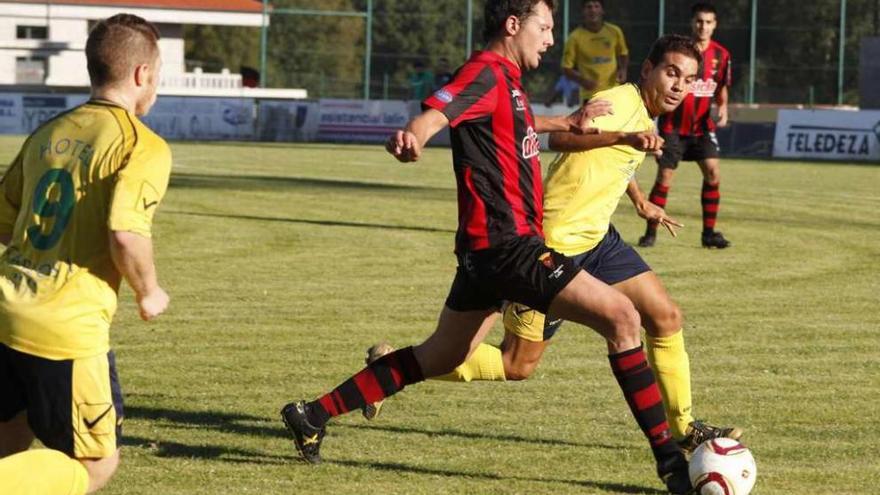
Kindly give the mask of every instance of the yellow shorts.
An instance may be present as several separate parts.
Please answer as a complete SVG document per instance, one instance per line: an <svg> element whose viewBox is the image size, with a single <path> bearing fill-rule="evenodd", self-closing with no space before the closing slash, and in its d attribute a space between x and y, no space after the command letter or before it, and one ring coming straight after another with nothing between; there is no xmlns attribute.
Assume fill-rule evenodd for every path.
<svg viewBox="0 0 880 495"><path fill-rule="evenodd" d="M116 371L114 352L72 360L51 360L20 352L0 344L0 421L8 421L23 411L27 411L28 423L37 438L47 447L61 451L75 458L103 458L112 455L118 447L123 416L123 398Z"/></svg>
<svg viewBox="0 0 880 495"><path fill-rule="evenodd" d="M533 342L542 342L550 339L560 327L562 320L555 320L547 322L544 314L540 312L522 304L514 302L510 302L504 306L503 319L505 331L513 334L525 340Z"/></svg>

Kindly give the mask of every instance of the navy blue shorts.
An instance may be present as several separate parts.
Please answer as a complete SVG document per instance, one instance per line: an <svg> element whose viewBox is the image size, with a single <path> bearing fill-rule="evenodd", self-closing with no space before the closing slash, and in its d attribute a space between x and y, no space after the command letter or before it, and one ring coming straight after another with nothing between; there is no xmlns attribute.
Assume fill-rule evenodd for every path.
<svg viewBox="0 0 880 495"><path fill-rule="evenodd" d="M612 224L607 233L597 246L588 251L572 257L575 264L583 269L592 276L608 285L612 285L624 281L651 270L649 266L633 248L624 242ZM551 338L561 325L562 320L545 320L544 335L545 340Z"/></svg>

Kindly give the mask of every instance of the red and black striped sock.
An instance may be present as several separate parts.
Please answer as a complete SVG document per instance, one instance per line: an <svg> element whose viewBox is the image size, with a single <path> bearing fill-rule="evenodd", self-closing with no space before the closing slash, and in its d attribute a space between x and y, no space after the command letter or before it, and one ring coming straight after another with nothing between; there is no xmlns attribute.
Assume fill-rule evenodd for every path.
<svg viewBox="0 0 880 495"><path fill-rule="evenodd" d="M715 227L718 212L720 203L720 197L719 182L712 184L704 181L702 188L701 198L703 222L703 232L704 234L713 232Z"/></svg>
<svg viewBox="0 0 880 495"><path fill-rule="evenodd" d="M404 389L404 387L424 380L423 374L410 346L388 354L371 363L365 368L341 384L329 393L305 405L309 422L316 427L322 426L331 418L363 407L368 404L380 401Z"/></svg>
<svg viewBox="0 0 880 495"><path fill-rule="evenodd" d="M660 392L653 373L647 361L643 348L639 347L608 356L614 374L635 419L649 441L653 454L657 460L667 457L671 454L678 452L678 448L673 441L666 417Z"/></svg>
<svg viewBox="0 0 880 495"><path fill-rule="evenodd" d="M660 207L665 209L667 202L667 197L670 187L671 186L664 185L659 182L655 182L655 183L651 190L648 198L650 202ZM658 226L658 222L647 222L648 230L652 232L656 232Z"/></svg>

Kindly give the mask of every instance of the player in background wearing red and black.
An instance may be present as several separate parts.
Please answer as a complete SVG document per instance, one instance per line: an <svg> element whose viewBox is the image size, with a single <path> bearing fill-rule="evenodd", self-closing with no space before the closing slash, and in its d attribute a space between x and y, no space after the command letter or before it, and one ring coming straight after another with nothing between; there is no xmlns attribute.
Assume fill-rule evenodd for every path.
<svg viewBox="0 0 880 495"><path fill-rule="evenodd" d="M692 489L687 472L687 461L672 438L657 385L640 340L640 315L627 297L585 272L570 258L546 246L543 235L543 190L537 133L555 131L587 132L592 118L609 113L608 102L592 102L569 116L549 117L534 116L521 82L521 71L537 68L542 55L553 45L553 0L489 0L484 10L486 49L476 53L458 70L452 81L423 102L424 111L389 138L386 148L401 162L416 161L429 138L449 125L458 193L459 226L456 238L457 271L434 333L421 344L394 351L381 357L331 391L310 402L298 401L286 405L280 413L304 459L320 463L320 446L328 421L333 417L366 407L425 379L449 373L473 352L492 328L503 300L520 302L549 315L590 326L606 339L611 369L636 420L647 439L657 463L657 471L670 493L685 494Z"/></svg>
<svg viewBox="0 0 880 495"><path fill-rule="evenodd" d="M728 89L731 84L731 63L729 51L711 38L717 26L717 11L713 5L701 2L693 5L691 23L693 35L703 56L702 76L693 84L691 92L677 110L660 117L658 127L665 142L662 155L657 159L658 171L655 183L649 195L649 200L664 209L679 160L697 161L703 176L701 197L703 226L701 240L703 247L724 249L732 244L719 232L714 230L720 203L720 169L718 143L715 133L716 123L711 117L711 107L713 102L717 105L718 127L726 127L728 120ZM639 239L638 246L649 247L655 245L658 223L648 221L645 235Z"/></svg>

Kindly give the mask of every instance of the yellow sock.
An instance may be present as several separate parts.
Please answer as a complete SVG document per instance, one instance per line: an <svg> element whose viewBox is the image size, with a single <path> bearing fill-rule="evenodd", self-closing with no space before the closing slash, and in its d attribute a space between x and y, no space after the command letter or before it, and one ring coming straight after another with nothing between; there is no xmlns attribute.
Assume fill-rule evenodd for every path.
<svg viewBox="0 0 880 495"><path fill-rule="evenodd" d="M683 333L680 329L677 333L667 337L654 338L646 335L647 349L647 357L653 369L663 398L667 416L673 436L678 440L684 438L687 426L693 419L689 359L685 349Z"/></svg>
<svg viewBox="0 0 880 495"><path fill-rule="evenodd" d="M438 380L462 382L469 382L473 380L490 381L506 381L502 356L500 348L486 344L480 344L468 359L449 374L439 376L434 378Z"/></svg>
<svg viewBox="0 0 880 495"><path fill-rule="evenodd" d="M84 466L76 460L59 451L48 449L32 449L0 459L0 493L7 495L85 495L88 489L89 482L88 473Z"/></svg>

